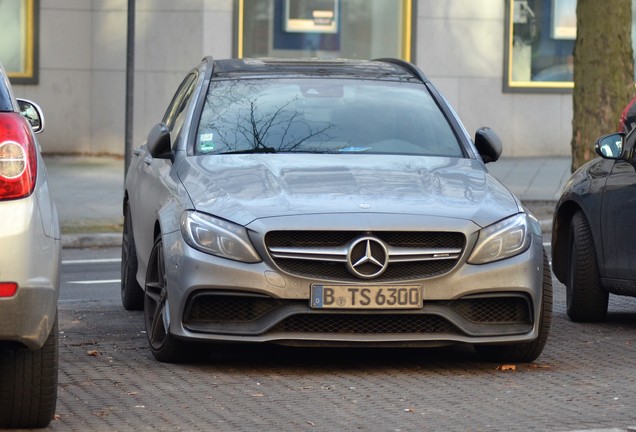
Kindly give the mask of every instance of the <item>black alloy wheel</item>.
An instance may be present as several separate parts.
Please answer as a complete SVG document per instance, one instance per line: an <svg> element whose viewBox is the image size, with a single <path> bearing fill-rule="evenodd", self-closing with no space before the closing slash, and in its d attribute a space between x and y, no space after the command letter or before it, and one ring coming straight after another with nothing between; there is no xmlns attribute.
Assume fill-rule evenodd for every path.
<svg viewBox="0 0 636 432"><path fill-rule="evenodd" d="M147 337L152 352L157 361L170 363L180 360L182 352L181 343L170 334L170 305L168 296L162 238L158 237L153 246L150 256L146 277L144 304L144 318Z"/></svg>

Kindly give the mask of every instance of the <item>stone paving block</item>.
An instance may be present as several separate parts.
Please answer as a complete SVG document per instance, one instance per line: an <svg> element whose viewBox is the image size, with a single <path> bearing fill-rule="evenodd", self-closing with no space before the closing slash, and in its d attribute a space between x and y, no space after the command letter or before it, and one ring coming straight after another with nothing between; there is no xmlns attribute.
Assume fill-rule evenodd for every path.
<svg viewBox="0 0 636 432"><path fill-rule="evenodd" d="M155 361L146 345L142 312L127 312L115 304L82 304L66 303L60 306L60 379L58 417L48 429L63 431L157 430L214 431L361 431L430 430L563 431L616 428L621 431L636 423L633 363L636 353L636 299L611 296L608 323L596 324L575 324L566 319L564 287L556 282L553 330L543 355L533 364L514 364L514 370L503 370L501 364L480 361L472 348L463 346L432 349L304 349L265 345L202 346L191 351L189 360L181 364L163 364Z"/></svg>

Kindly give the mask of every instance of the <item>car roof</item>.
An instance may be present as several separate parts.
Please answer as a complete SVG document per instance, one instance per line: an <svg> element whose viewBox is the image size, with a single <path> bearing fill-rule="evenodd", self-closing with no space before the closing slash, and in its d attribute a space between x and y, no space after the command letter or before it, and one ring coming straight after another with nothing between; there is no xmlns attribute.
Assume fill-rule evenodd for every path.
<svg viewBox="0 0 636 432"><path fill-rule="evenodd" d="M412 81L427 82L426 78L419 70L409 63L394 59L372 60L326 59L307 58L295 59L263 58L248 58L242 59L213 60L214 68L213 77L217 79L258 78L299 77L331 77L401 81ZM212 61L211 57L206 60Z"/></svg>

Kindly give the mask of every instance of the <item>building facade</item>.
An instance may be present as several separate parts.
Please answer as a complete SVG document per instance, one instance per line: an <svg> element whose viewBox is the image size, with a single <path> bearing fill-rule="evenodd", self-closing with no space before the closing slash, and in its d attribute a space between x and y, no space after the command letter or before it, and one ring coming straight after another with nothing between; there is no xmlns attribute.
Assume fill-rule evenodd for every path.
<svg viewBox="0 0 636 432"><path fill-rule="evenodd" d="M480 126L491 126L500 136L504 145L503 157L564 156L570 155L572 100L567 47L572 44L571 6L574 0L160 0L137 0L135 9L134 144L142 144L151 126L160 121L167 105L186 72L208 54L218 58L259 55L286 56L401 57L416 63L454 106L471 135ZM12 0L32 5L33 11L22 16L35 21L32 44L36 52L29 68L15 80L15 94L35 100L44 110L47 130L39 137L45 154L93 154L124 155L125 143L127 0ZM541 13L550 15L549 22L540 17ZM0 1L0 22L5 14ZM548 46L549 56L540 57ZM552 54L562 52L561 58Z"/></svg>

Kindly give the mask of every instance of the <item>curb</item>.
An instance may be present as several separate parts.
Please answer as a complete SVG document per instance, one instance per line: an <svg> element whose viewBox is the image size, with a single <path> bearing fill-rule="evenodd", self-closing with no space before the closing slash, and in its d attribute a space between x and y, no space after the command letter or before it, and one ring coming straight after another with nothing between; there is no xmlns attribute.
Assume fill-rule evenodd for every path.
<svg viewBox="0 0 636 432"><path fill-rule="evenodd" d="M86 234L63 234L61 241L63 248L96 248L119 247L122 245L122 233L88 233Z"/></svg>

